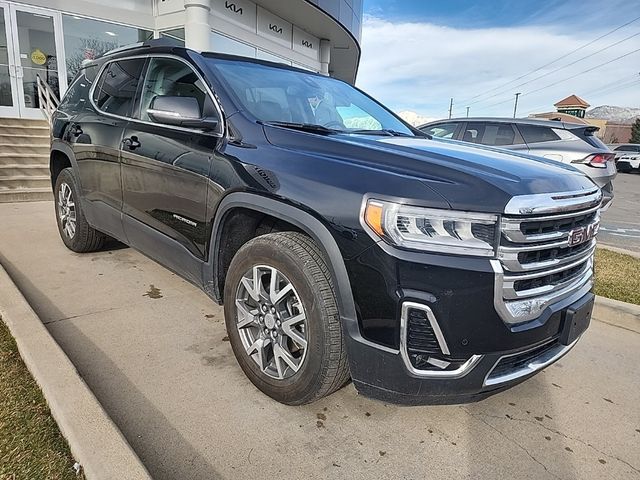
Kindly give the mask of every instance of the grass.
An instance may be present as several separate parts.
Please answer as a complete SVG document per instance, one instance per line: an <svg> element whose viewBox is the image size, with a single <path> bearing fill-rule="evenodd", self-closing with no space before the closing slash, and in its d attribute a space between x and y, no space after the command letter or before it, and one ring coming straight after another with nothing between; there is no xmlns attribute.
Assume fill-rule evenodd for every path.
<svg viewBox="0 0 640 480"><path fill-rule="evenodd" d="M595 270L595 294L629 303L640 305L640 259L636 258L632 256L619 253L601 248L596 249Z"/></svg>
<svg viewBox="0 0 640 480"><path fill-rule="evenodd" d="M15 342L4 322L0 318L0 480L25 480L40 479L55 480L78 479L73 469L74 462L67 444L50 413L48 406L39 388L22 361Z"/></svg>

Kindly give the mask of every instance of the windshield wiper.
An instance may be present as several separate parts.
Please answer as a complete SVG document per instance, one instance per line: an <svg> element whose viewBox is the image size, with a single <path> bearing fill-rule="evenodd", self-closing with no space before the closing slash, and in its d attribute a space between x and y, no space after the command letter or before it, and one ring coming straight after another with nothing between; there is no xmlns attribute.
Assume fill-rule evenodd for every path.
<svg viewBox="0 0 640 480"><path fill-rule="evenodd" d="M281 121L261 121L260 123L267 125L277 126L301 130L310 132L327 133L335 134L336 133L342 133L342 130L339 130L328 128L322 125L309 123L283 122Z"/></svg>
<svg viewBox="0 0 640 480"><path fill-rule="evenodd" d="M392 129L359 129L357 130L351 130L347 133L355 134L370 135L397 136L410 137L415 135L402 132L399 132Z"/></svg>

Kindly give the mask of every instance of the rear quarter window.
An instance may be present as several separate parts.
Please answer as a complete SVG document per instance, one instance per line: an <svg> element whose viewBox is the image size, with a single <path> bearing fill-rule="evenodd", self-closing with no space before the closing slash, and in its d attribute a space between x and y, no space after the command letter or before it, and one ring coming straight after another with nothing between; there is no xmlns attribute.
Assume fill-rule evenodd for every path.
<svg viewBox="0 0 640 480"><path fill-rule="evenodd" d="M87 103L88 99L88 93L96 77L98 67L94 65L95 66L90 66L79 71L60 104L59 109L69 113L74 113L83 110Z"/></svg>
<svg viewBox="0 0 640 480"><path fill-rule="evenodd" d="M519 124L518 128L526 144L547 142L560 140L560 136L550 127L539 126L535 125L525 125Z"/></svg>

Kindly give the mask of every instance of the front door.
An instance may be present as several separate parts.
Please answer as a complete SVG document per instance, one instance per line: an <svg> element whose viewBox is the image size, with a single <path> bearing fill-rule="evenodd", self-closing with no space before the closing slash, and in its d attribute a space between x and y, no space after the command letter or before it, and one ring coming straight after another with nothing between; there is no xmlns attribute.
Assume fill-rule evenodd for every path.
<svg viewBox="0 0 640 480"><path fill-rule="evenodd" d="M62 50L61 19L60 13L40 8L0 2L0 115L25 118L43 118L39 105L36 76L38 75L49 84L59 98L61 93L61 87L66 85L66 72Z"/></svg>
<svg viewBox="0 0 640 480"><path fill-rule="evenodd" d="M5 3L0 2L0 117L19 117L19 99L14 58L13 36L11 32L12 21L11 21L9 5Z"/></svg>

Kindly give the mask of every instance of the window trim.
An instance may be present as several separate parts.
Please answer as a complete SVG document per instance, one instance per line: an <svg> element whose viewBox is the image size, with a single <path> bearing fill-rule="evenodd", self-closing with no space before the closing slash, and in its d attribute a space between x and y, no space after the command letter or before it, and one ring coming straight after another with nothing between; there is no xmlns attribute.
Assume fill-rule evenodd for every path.
<svg viewBox="0 0 640 480"><path fill-rule="evenodd" d="M202 75L194 68L192 64L177 55L167 54L140 54L116 58L105 61L99 70L96 76L97 81L93 83L89 95L90 102L93 108L101 114L122 120L139 123L152 126L166 128L183 132L203 134L219 138L224 138L226 130L226 121L222 112L222 109L208 84ZM146 62L143 68L143 72L139 78L134 101L134 106L139 109L140 97L140 86L142 81L146 76L151 58L168 58L177 60L183 63L192 70L204 86L206 93L210 98L218 114L221 127L221 132L204 132L198 129L169 125L128 117L118 115L104 111L97 107L94 101L94 95L95 89L100 82L105 70L110 64L115 62L129 60L139 58L145 59ZM132 110L131 115L135 115Z"/></svg>

